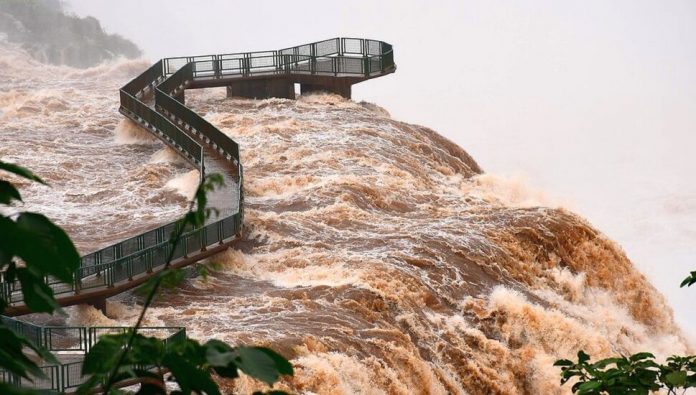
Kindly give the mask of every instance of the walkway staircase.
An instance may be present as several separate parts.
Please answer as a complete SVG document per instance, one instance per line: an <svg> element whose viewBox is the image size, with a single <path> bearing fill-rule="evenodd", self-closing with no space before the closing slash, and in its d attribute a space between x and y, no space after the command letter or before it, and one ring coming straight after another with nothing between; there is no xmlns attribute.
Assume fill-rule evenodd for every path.
<svg viewBox="0 0 696 395"><path fill-rule="evenodd" d="M219 209L219 217L210 219L204 227L187 230L174 250L172 266L180 268L224 250L241 235L244 214L243 171L237 143L185 105L185 89L224 86L228 87L228 95L258 98L275 97L294 97L295 84L299 84L303 93L324 89L350 98L352 84L395 72L392 46L380 41L351 38L335 38L280 50L169 58L160 60L120 89L120 112L160 139L198 170L202 179L206 173L221 173L226 185L209 195L209 206ZM49 278L45 280L53 290L60 306L88 303L104 309L106 298L136 287L164 268L166 258L172 249L168 238L177 225L173 222L83 256L73 281L68 284ZM0 280L0 293L10 304L5 313L9 315L21 315L29 312L23 301L20 283Z"/></svg>
<svg viewBox="0 0 696 395"><path fill-rule="evenodd" d="M212 218L201 228L187 230L174 250L172 267L183 267L224 250L241 235L244 212L243 173L238 144L185 105L185 89L228 86L228 95L257 98L276 97L294 98L294 84L300 84L302 93L323 90L350 97L352 84L391 73L395 70L391 45L380 41L349 38L335 38L314 43L273 51L213 55L162 59L120 89L120 112L156 136L200 171L201 180L207 172L223 174L225 186L208 195L209 205L220 211L219 218ZM136 287L164 268L165 261L172 249L169 238L177 223L170 223L84 256L72 282L68 284L49 278L45 279L62 307L87 302L104 310L106 298ZM32 382L0 370L0 381L9 382L28 388L45 389L64 392L73 390L85 380L80 373L83 355L95 344L101 334L123 332L126 328L76 327L44 327L6 317L0 317L6 325L57 354L60 364L40 367L47 377ZM10 306L4 312L10 316L30 313L23 301L20 283L6 281L3 276L0 280L0 292ZM143 332L157 334L171 340L186 334L184 328L140 328Z"/></svg>

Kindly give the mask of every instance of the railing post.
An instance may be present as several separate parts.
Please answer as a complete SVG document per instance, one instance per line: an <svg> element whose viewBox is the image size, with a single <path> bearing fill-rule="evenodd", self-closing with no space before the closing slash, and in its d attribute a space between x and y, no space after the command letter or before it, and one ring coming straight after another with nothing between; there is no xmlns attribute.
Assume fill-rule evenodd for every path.
<svg viewBox="0 0 696 395"><path fill-rule="evenodd" d="M107 286L108 288L112 288L114 285L114 266L112 263L110 270L107 272L109 273L107 281Z"/></svg>
<svg viewBox="0 0 696 395"><path fill-rule="evenodd" d="M41 328L41 329L38 333L38 344L44 347L49 350L47 351L52 351L51 343L50 328Z"/></svg>
<svg viewBox="0 0 696 395"><path fill-rule="evenodd" d="M10 287L5 278L3 278L2 281L2 291L3 299L4 299L10 303L11 303L11 292L9 292Z"/></svg>
<svg viewBox="0 0 696 395"><path fill-rule="evenodd" d="M314 43L310 45L310 73L315 75L316 71L316 44Z"/></svg>
<svg viewBox="0 0 696 395"><path fill-rule="evenodd" d="M292 55L294 60L293 60L295 64L295 68L296 70L298 66L299 56L299 48L297 47L293 47L293 55Z"/></svg>
<svg viewBox="0 0 696 395"><path fill-rule="evenodd" d="M189 237L185 236L180 239L180 242L184 242L182 243L183 247L183 257L186 258L188 257L188 238Z"/></svg>
<svg viewBox="0 0 696 395"><path fill-rule="evenodd" d="M148 273L152 273L153 263L153 252L154 251L150 250L146 252L145 256L146 268L147 268L146 272Z"/></svg>
<svg viewBox="0 0 696 395"><path fill-rule="evenodd" d="M200 229L199 236L200 234L201 247L201 251L206 251L207 249L207 227L204 226L204 227Z"/></svg>
<svg viewBox="0 0 696 395"><path fill-rule="evenodd" d="M213 61L212 59L213 65L214 78L219 79L220 77L220 67L218 57L218 55L213 55Z"/></svg>
<svg viewBox="0 0 696 395"><path fill-rule="evenodd" d="M250 53L246 53L244 54L243 63L244 71L243 75L246 76L250 76L251 72L251 64L250 59L251 55Z"/></svg>
<svg viewBox="0 0 696 395"><path fill-rule="evenodd" d="M81 288L81 278L77 273L72 276L74 276L73 285L73 290L76 295L79 294L80 294Z"/></svg>
<svg viewBox="0 0 696 395"><path fill-rule="evenodd" d="M275 68L276 73L278 73L281 69L280 64L279 51L275 50L273 52L273 60Z"/></svg>
<svg viewBox="0 0 696 395"><path fill-rule="evenodd" d="M85 352L85 354L88 350L87 339L87 328L85 327L81 327L80 330L80 340L81 346L80 346Z"/></svg>

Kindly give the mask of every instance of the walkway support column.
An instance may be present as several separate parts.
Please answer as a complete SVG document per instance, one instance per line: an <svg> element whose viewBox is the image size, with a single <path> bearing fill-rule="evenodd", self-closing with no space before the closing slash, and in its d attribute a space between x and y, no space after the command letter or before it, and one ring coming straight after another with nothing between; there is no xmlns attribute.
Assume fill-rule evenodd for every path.
<svg viewBox="0 0 696 395"><path fill-rule="evenodd" d="M256 99L264 99L273 97L280 98L295 99L294 85L291 80L284 78L258 78L232 82L227 87L227 97L240 97Z"/></svg>
<svg viewBox="0 0 696 395"><path fill-rule="evenodd" d="M106 315L106 298L97 298L89 301L88 304L99 310L105 315Z"/></svg>

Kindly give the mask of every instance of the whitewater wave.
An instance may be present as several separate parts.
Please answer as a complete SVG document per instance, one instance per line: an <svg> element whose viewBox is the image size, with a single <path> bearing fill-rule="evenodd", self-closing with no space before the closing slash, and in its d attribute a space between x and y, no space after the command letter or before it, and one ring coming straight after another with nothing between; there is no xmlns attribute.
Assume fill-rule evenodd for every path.
<svg viewBox="0 0 696 395"><path fill-rule="evenodd" d="M118 123L114 131L114 138L117 144L151 144L157 141L156 137L151 133L150 133L128 118L123 118ZM161 163L167 161L159 161Z"/></svg>
<svg viewBox="0 0 696 395"><path fill-rule="evenodd" d="M200 339L215 337L234 343L266 344L291 357L298 373L279 387L297 393L382 394L439 393L470 394L569 393L569 386L559 388L556 358L572 358L580 348L598 358L650 349L660 357L694 350L675 324L665 300L630 263L620 248L566 209L567 205L527 186L518 179L485 174L466 152L429 129L396 121L378 108L327 94L300 97L297 101L278 99L261 100L224 99L224 91L187 92L187 103L240 143L245 167L246 239L256 247L244 251L230 250L211 259L221 264L207 280L190 280L178 292L165 295L147 316L155 322L188 326L190 335ZM258 383L245 379L224 384L227 392L260 390Z"/></svg>

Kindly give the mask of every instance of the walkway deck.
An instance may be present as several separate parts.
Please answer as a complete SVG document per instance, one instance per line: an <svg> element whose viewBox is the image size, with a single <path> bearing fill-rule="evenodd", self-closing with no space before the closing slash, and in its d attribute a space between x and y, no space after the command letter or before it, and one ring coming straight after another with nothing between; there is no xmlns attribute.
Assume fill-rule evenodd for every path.
<svg viewBox="0 0 696 395"><path fill-rule="evenodd" d="M121 112L160 139L200 171L201 178L206 174L221 173L226 185L209 195L209 206L219 209L220 217L210 219L204 227L186 231L176 248L169 243L169 236L177 224L170 223L84 256L71 284L65 284L49 278L45 281L53 290L60 306L88 303L104 308L106 298L136 287L165 267L165 259L174 248L172 267L183 267L222 251L241 236L244 212L243 173L238 144L185 105L185 89L228 86L228 95L256 98L277 97L294 98L294 84L300 84L302 92L324 90L350 97L352 84L395 72L392 46L381 41L350 38L336 38L279 50L162 59L120 89ZM29 312L23 301L20 283L1 280L0 291L10 305L4 312L9 315L21 315Z"/></svg>

